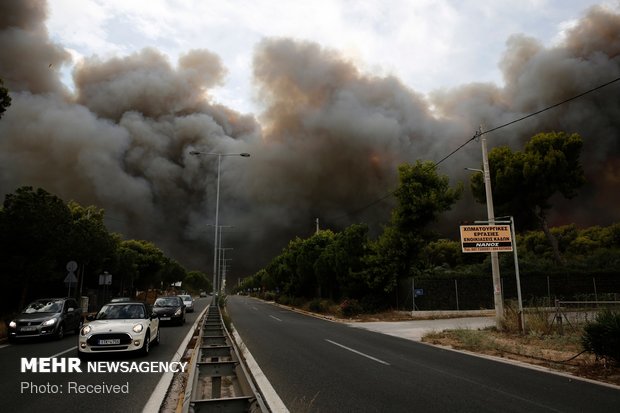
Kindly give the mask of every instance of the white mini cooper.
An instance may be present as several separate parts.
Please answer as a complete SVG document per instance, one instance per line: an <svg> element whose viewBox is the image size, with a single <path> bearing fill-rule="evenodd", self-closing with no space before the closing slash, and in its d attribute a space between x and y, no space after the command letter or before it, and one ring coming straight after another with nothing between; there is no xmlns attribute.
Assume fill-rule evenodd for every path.
<svg viewBox="0 0 620 413"><path fill-rule="evenodd" d="M160 339L159 318L151 312L150 307L144 303L138 302L118 302L105 304L94 318L82 327L79 335L78 356L83 359L96 354L119 352L131 352L135 351L145 355L149 353L151 344L159 344Z"/></svg>

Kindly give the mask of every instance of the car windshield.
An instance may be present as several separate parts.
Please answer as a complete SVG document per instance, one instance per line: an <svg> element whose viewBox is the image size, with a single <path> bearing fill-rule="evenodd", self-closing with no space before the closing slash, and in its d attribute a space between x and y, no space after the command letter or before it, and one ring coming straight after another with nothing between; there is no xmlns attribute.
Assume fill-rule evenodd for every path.
<svg viewBox="0 0 620 413"><path fill-rule="evenodd" d="M61 311L62 307L62 300L39 300L30 304L25 308L23 312L28 314L37 313L57 313Z"/></svg>
<svg viewBox="0 0 620 413"><path fill-rule="evenodd" d="M165 297L161 298L158 298L155 302L154 306L157 307L172 307L179 306L180 304L178 298L179 297Z"/></svg>
<svg viewBox="0 0 620 413"><path fill-rule="evenodd" d="M144 306L139 304L127 304L123 305L104 305L99 312L96 317L97 320L122 319L141 319L145 318Z"/></svg>
<svg viewBox="0 0 620 413"><path fill-rule="evenodd" d="M192 301L192 300L191 296L187 295L181 295L178 297L181 297L183 301Z"/></svg>

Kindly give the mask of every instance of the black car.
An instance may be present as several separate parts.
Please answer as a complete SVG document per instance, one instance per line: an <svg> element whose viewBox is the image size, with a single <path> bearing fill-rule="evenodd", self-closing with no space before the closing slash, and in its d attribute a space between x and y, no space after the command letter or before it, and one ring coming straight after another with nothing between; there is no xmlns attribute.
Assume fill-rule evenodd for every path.
<svg viewBox="0 0 620 413"><path fill-rule="evenodd" d="M158 297L153 306L153 311L159 318L162 323L174 323L181 325L185 323L186 306L181 298L177 296Z"/></svg>
<svg viewBox="0 0 620 413"><path fill-rule="evenodd" d="M40 337L53 337L61 340L68 331L73 331L78 334L82 325L82 310L74 298L46 298L37 300L28 305L18 316L9 323L9 333L8 337L10 341L14 341L18 339Z"/></svg>

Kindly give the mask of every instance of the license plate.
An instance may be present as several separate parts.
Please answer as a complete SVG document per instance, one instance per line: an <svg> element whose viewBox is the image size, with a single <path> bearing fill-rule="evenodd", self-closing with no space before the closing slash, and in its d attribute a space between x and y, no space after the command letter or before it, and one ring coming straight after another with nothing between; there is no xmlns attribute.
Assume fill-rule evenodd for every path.
<svg viewBox="0 0 620 413"><path fill-rule="evenodd" d="M164 321L168 321L171 320L171 317L161 317L160 320Z"/></svg>
<svg viewBox="0 0 620 413"><path fill-rule="evenodd" d="M101 339L103 340L99 340L98 344L101 345L116 345L120 344L120 339Z"/></svg>
<svg viewBox="0 0 620 413"><path fill-rule="evenodd" d="M37 329L37 327L35 326L23 326L25 327L21 327L20 330L21 331L27 332L28 331L36 331Z"/></svg>

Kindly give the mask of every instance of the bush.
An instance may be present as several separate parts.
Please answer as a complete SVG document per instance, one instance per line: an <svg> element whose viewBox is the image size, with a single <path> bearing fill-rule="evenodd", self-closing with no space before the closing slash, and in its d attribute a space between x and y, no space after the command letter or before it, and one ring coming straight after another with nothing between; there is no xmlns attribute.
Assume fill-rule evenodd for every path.
<svg viewBox="0 0 620 413"><path fill-rule="evenodd" d="M282 305L289 306L287 305L291 305L292 301L290 297L287 295L284 294L277 297L276 302Z"/></svg>
<svg viewBox="0 0 620 413"><path fill-rule="evenodd" d="M351 317L360 314L362 311L362 307L357 300L351 299L346 299L339 305L339 310L343 317Z"/></svg>
<svg viewBox="0 0 620 413"><path fill-rule="evenodd" d="M585 350L594 353L597 358L609 359L617 363L620 362L620 312L616 312L609 310L605 310L596 316L595 321L587 324L584 328L584 332L582 336L582 345Z"/></svg>
<svg viewBox="0 0 620 413"><path fill-rule="evenodd" d="M327 302L318 298L314 299L308 303L308 307L309 311L316 313L323 313L327 312L329 308L328 309L329 306Z"/></svg>

